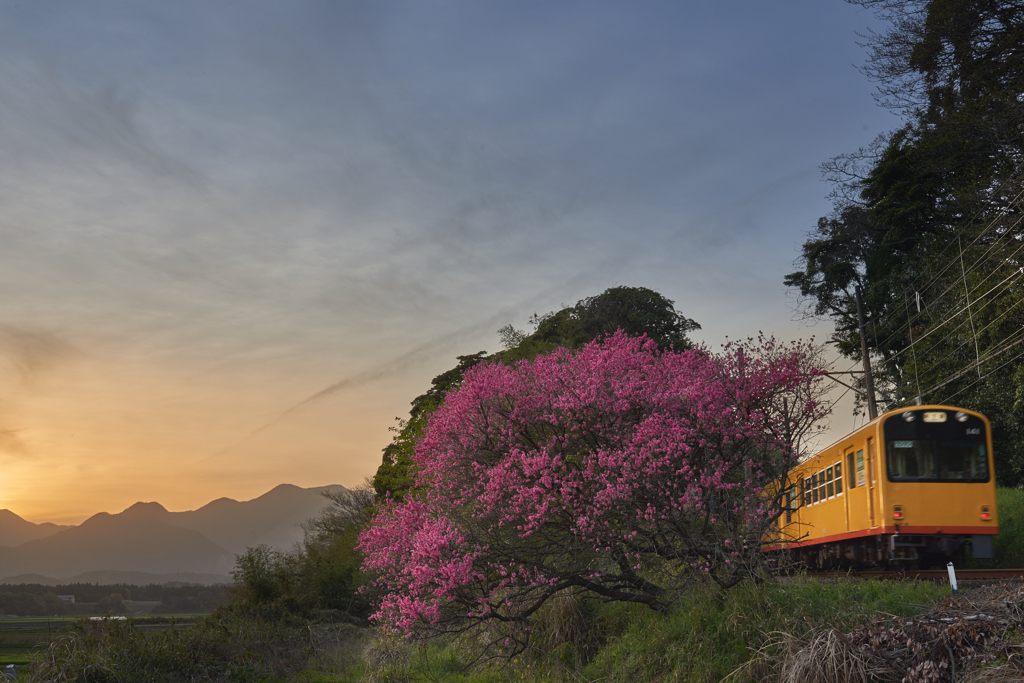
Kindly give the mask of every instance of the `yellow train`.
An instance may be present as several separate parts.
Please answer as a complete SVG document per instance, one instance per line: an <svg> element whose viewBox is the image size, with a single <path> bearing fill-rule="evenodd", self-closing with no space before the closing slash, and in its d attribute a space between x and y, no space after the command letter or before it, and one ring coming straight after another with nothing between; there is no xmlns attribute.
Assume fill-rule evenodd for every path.
<svg viewBox="0 0 1024 683"><path fill-rule="evenodd" d="M848 566L896 566L913 563L923 566L959 559L968 543L974 558L992 557L992 538L999 530L990 422L976 411L932 404L887 412L791 470L785 510L779 520L779 542L772 547L787 549L795 559L815 569Z"/></svg>

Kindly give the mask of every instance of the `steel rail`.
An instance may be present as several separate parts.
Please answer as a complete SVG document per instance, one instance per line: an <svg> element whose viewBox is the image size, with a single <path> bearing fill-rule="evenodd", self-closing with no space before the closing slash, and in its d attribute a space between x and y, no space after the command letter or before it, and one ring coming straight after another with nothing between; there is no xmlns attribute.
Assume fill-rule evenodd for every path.
<svg viewBox="0 0 1024 683"><path fill-rule="evenodd" d="M948 573L946 569L905 569L903 570L885 570L811 573L810 576L826 578L833 578L839 576L848 576L860 578L887 579L891 580L908 579L948 580ZM999 580L1024 579L1024 568L1012 569L955 569L957 581L968 580Z"/></svg>

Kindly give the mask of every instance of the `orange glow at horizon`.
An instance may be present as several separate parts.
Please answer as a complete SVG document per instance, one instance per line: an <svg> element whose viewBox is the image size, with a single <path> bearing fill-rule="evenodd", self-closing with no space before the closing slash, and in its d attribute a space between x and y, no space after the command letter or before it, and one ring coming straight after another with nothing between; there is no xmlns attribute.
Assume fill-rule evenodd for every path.
<svg viewBox="0 0 1024 683"><path fill-rule="evenodd" d="M399 380L384 378L352 392L340 392L310 403L267 429L252 433L277 418L279 414L346 373L344 367L328 368L311 376L286 366L222 370L218 374L173 363L155 364L80 356L20 386L4 415L14 437L4 445L0 505L35 523L77 524L97 512L118 512L139 501L157 501L170 510L192 510L222 496L247 501L284 482L305 487L339 484L356 488L378 468L381 450L390 439L389 427L413 394Z"/></svg>

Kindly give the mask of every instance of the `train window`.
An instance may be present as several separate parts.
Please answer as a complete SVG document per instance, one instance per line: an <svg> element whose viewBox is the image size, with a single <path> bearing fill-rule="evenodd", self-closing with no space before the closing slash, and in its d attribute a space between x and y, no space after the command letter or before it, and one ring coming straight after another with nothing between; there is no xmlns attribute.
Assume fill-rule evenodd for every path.
<svg viewBox="0 0 1024 683"><path fill-rule="evenodd" d="M833 467L829 466L825 471L826 483L826 498L832 498L835 494L833 478Z"/></svg>
<svg viewBox="0 0 1024 683"><path fill-rule="evenodd" d="M804 505L808 506L812 504L811 496L811 492L810 477L804 479L803 483L804 483L803 495Z"/></svg>
<svg viewBox="0 0 1024 683"><path fill-rule="evenodd" d="M852 475L855 471L855 454L851 451L847 456L847 478L849 482L849 488L856 488L856 477Z"/></svg>
<svg viewBox="0 0 1024 683"><path fill-rule="evenodd" d="M937 441L939 479L946 480L988 481L987 457L985 444L974 442Z"/></svg>
<svg viewBox="0 0 1024 683"><path fill-rule="evenodd" d="M811 486L812 504L815 504L819 502L818 493L818 477L817 473L813 473L811 477Z"/></svg>
<svg viewBox="0 0 1024 683"><path fill-rule="evenodd" d="M926 440L897 440L889 442L887 459L890 479L894 481L932 479L936 478L934 446L934 442Z"/></svg>
<svg viewBox="0 0 1024 683"><path fill-rule="evenodd" d="M865 471L864 450L858 450L856 454L856 479L851 481L851 486L864 486L866 478L865 475ZM869 440L869 452L872 450L873 442Z"/></svg>
<svg viewBox="0 0 1024 683"><path fill-rule="evenodd" d="M819 501L823 502L827 499L826 492L825 472L823 470L818 473L818 493Z"/></svg>
<svg viewBox="0 0 1024 683"><path fill-rule="evenodd" d="M989 478L986 446L984 442L949 440L919 440L893 440L888 443L887 448L888 476L891 481L946 481L987 482Z"/></svg>
<svg viewBox="0 0 1024 683"><path fill-rule="evenodd" d="M835 493L837 496L842 495L843 491L842 480L842 472L841 461L833 465L835 484Z"/></svg>
<svg viewBox="0 0 1024 683"><path fill-rule="evenodd" d="M796 496L795 489L795 485L791 485L787 492L786 519L786 523L789 524L792 522L792 518L793 504Z"/></svg>

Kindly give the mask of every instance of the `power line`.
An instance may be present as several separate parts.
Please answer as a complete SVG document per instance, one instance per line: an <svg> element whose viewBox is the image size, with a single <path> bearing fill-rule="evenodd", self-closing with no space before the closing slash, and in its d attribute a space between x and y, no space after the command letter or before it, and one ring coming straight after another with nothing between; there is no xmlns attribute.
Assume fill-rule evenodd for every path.
<svg viewBox="0 0 1024 683"><path fill-rule="evenodd" d="M960 314L967 310L969 306L965 306L928 331L918 341L928 337L944 327L948 323L956 318ZM994 287L979 298L983 298L1013 277L1018 276L1024 273L1024 268L1017 269ZM890 361L906 352L908 347L906 347L885 360Z"/></svg>
<svg viewBox="0 0 1024 683"><path fill-rule="evenodd" d="M925 354L929 353L938 348L948 339L956 334L969 320L965 319L951 329L943 336L937 340L933 341L930 347L926 350ZM985 295L986 296L1003 284L1005 284L1015 275L1019 273L1024 275L1024 269L1018 269ZM955 318L970 306L966 306L956 313L952 314L946 321L943 321L942 325ZM999 294L1001 294L1009 290L1013 283L1009 283ZM891 357L894 358L906 351L906 348ZM981 306L982 309L989 304L987 303ZM974 333L975 339L978 333ZM1002 318L1004 316L1000 316L997 320ZM982 329L987 329L990 325ZM979 299L974 302L978 303ZM933 329L939 329L937 327ZM962 342L962 344L967 342Z"/></svg>
<svg viewBox="0 0 1024 683"><path fill-rule="evenodd" d="M984 379L985 379L1002 369L1002 368L1019 359L1024 358L1024 351L1023 353L1018 354L1001 365L983 376L975 380L950 396L946 397L945 402L949 402L958 395L962 393Z"/></svg>
<svg viewBox="0 0 1024 683"><path fill-rule="evenodd" d="M977 297L971 298L997 276L1001 268L997 267L969 288L966 277L996 256L999 264L1013 264L1015 258L1024 248L1024 241L1008 256L997 257L996 251L1007 235L1016 236L1015 230L1024 218L1020 215L1009 225L1002 224L1002 219L1018 206L1024 196L1024 187L1010 201L1004 204L965 248L961 246L950 260L922 286L913 290L917 300L917 315L911 315L908 297L904 295L903 306L906 322L901 322L881 343L886 346L905 331L909 334L910 345L883 359L885 363L892 363L909 350L912 358L917 395L921 396L938 390L976 368L979 374L977 382L1004 367L1006 363L986 375L981 376L981 366L1005 353L1024 341L1024 336L1011 334L982 357L978 345L978 336L1003 319L1024 300L1019 300L979 330L974 329L974 307L981 311L1013 286L1024 268L1016 268L999 282ZM928 349L922 355L927 356L960 330L967 322L971 324L976 353L976 360L922 393L918 376L918 343L945 329L946 333L938 339L932 339ZM949 315L919 338L914 338L913 327L925 312L935 309L935 305L962 282L964 289L965 305ZM937 296L925 296L923 312L921 308L921 295L930 291L950 269L959 263L962 276L951 283ZM976 259L972 260L968 268L964 262L964 255L996 227L998 234ZM871 321L872 335L876 350L882 349L878 342L879 332L883 322L899 313L895 306L881 316L873 317ZM945 354L933 368L961 350L968 341L963 341L952 352ZM969 315L952 329L947 329L948 325L966 311ZM994 192L994 197L1016 174L1010 174ZM953 244L951 239L935 258L941 258ZM973 223L984 209L979 209L968 223ZM840 396L845 396L853 387L840 382L849 388ZM1008 362L1024 355L1020 354Z"/></svg>
<svg viewBox="0 0 1024 683"><path fill-rule="evenodd" d="M1002 320L1012 311L1024 302L1024 297L1020 297L1017 301L984 327L977 331L977 335L979 336L994 325ZM968 341L963 341L953 351L945 355L933 365L939 365L945 360L960 350ZM941 342L937 342L928 350L930 351L938 347ZM958 329L963 326L962 322L956 329ZM948 335L942 339L948 338Z"/></svg>
<svg viewBox="0 0 1024 683"><path fill-rule="evenodd" d="M1002 218L1024 198L1024 188L1013 199L1000 209L998 213L989 223L972 241L966 249L970 249L975 244L996 225L998 221ZM1024 220L1022 215L1011 225L997 237L984 253L975 260L963 275L964 281L967 274L971 273L987 259L1003 237L1014 234L1013 230ZM958 263L966 250L961 248L956 256L952 259L924 285L914 290L919 296L927 291L950 268ZM902 333L903 329L902 323L893 333L883 340L882 345L886 345ZM933 299L940 300L958 284L954 282ZM874 318L871 322L873 329L877 331L879 324L886 316ZM983 285L990 278L986 277L976 286L974 291ZM939 256L945 253L952 244L951 240L944 249L940 252ZM1019 247L1009 258L1014 256L1022 249ZM924 297L926 309L930 297ZM980 209L971 220L972 223L980 212ZM881 348L876 338L876 348ZM897 311L893 311L887 315L895 315ZM1004 184L1009 181L1012 175L1002 183ZM914 321L908 321L908 327Z"/></svg>
<svg viewBox="0 0 1024 683"><path fill-rule="evenodd" d="M1024 331L1017 333L1017 338L1007 342L1002 348L989 353L984 357L973 363L968 364L966 367L952 374L942 381L925 390L924 394L929 394L945 386L966 374L971 370L990 360L991 360L1024 341Z"/></svg>

